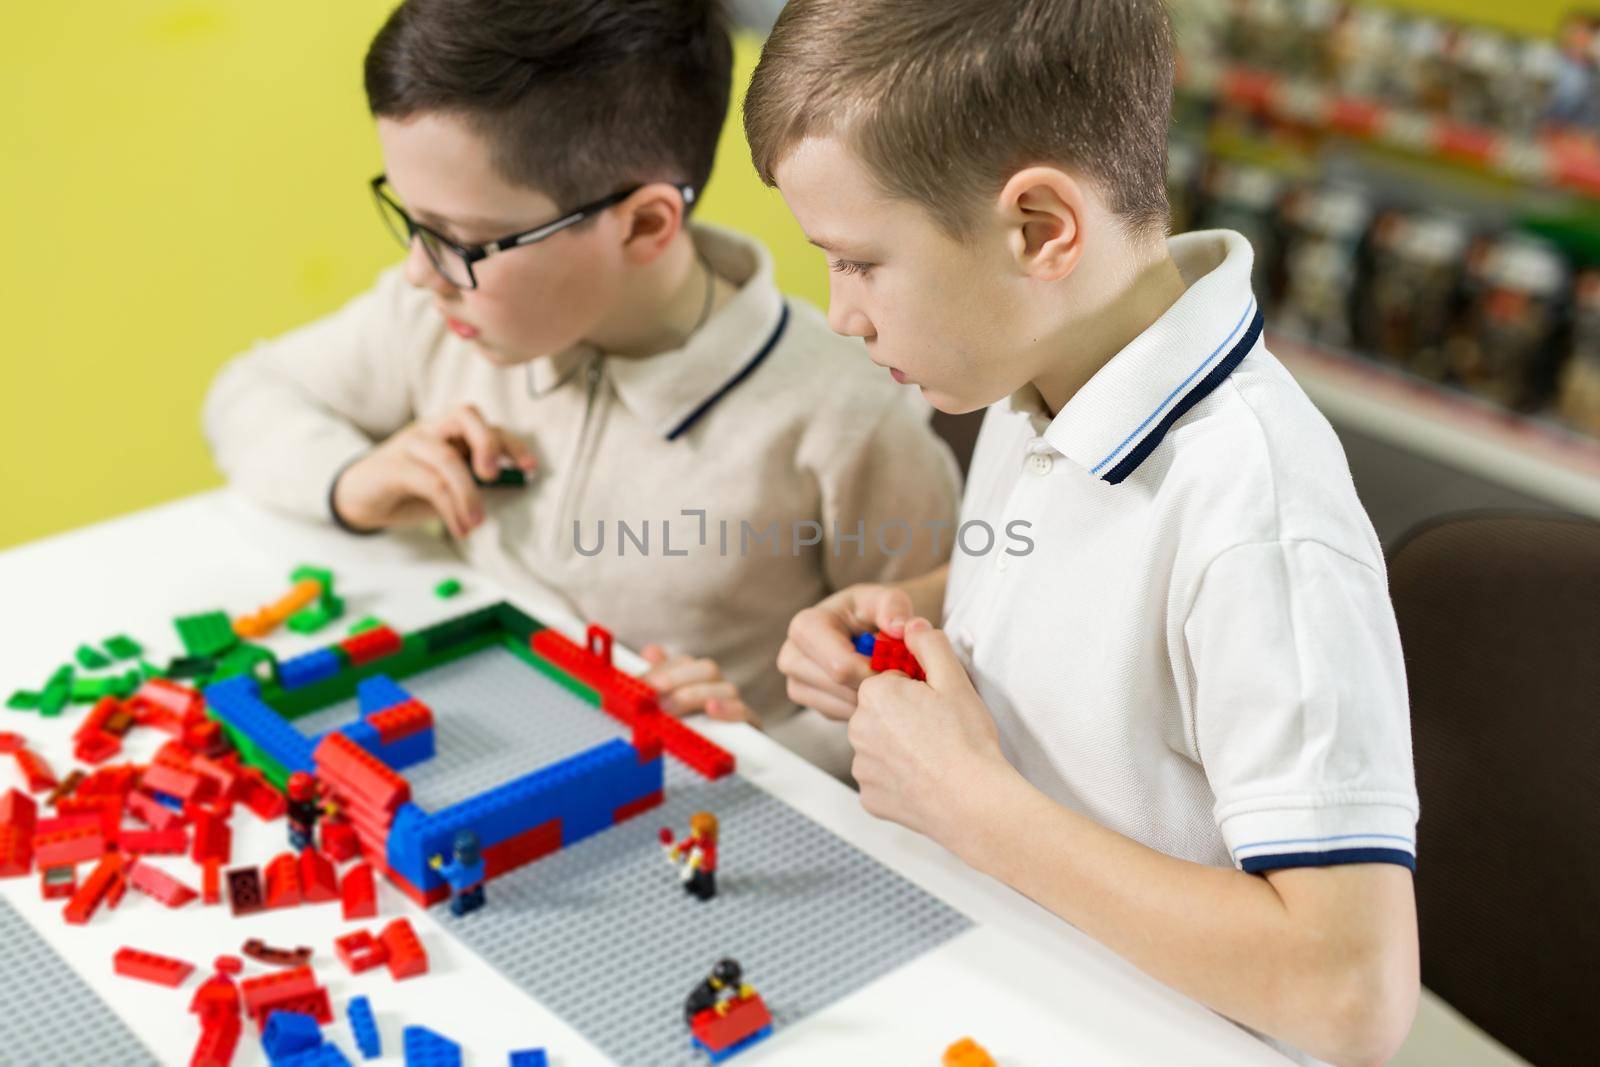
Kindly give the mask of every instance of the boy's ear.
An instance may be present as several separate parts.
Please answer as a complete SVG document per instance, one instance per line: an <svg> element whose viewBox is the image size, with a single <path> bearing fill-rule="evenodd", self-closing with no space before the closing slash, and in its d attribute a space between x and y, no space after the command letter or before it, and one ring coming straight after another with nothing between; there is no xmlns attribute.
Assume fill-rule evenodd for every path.
<svg viewBox="0 0 1600 1067"><path fill-rule="evenodd" d="M1010 178L999 195L996 206L1007 233L1008 246L1020 269L1029 276L1039 281L1056 281L1070 274L1083 255L1083 222L1087 218L1088 202L1085 187L1070 175L1054 167L1037 166L1023 169Z"/></svg>
<svg viewBox="0 0 1600 1067"><path fill-rule="evenodd" d="M657 182L644 185L619 206L627 218L623 252L635 265L647 265L662 253L685 224L685 205L681 191L671 183Z"/></svg>

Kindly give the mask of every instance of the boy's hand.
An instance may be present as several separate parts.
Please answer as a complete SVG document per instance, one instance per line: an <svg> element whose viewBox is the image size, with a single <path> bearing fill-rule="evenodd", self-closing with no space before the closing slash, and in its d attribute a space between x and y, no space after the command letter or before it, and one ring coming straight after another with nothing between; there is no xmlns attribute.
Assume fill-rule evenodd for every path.
<svg viewBox="0 0 1600 1067"><path fill-rule="evenodd" d="M703 710L708 717L722 721L743 722L760 728L759 718L742 700L734 683L723 678L720 668L713 660L685 655L672 656L660 645L650 644L641 649L641 655L653 668L640 679L658 691L658 703L664 712L680 718Z"/></svg>
<svg viewBox="0 0 1600 1067"><path fill-rule="evenodd" d="M945 634L920 617L912 619L904 628L904 639L928 678L920 683L895 670L867 678L859 689L859 706L849 722L848 737L856 752L851 771L859 786L862 805L870 814L897 822L946 844L954 831L952 802L965 794L982 791L993 773L1015 773L1001 753L996 726Z"/></svg>
<svg viewBox="0 0 1600 1067"><path fill-rule="evenodd" d="M862 584L845 588L793 617L776 665L787 678L787 696L796 703L834 719L848 719L856 711L858 687L873 675L868 658L857 653L852 641L856 635L878 629L897 637L914 612L910 595L899 587L879 584Z"/></svg>
<svg viewBox="0 0 1600 1067"><path fill-rule="evenodd" d="M525 472L536 465L532 453L522 441L486 421L472 404L464 404L444 415L414 423L395 434L341 473L333 490L333 505L339 516L349 525L366 529L421 522L437 513L455 538L463 538L484 520L481 490L473 483L473 472L485 481L498 477L503 456Z"/></svg>

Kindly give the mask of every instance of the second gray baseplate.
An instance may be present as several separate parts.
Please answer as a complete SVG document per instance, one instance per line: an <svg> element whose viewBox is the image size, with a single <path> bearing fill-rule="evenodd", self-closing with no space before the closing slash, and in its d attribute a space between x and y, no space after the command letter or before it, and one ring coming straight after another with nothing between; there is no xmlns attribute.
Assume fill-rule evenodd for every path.
<svg viewBox="0 0 1600 1067"><path fill-rule="evenodd" d="M933 949L971 926L969 919L772 796L735 775L710 783L668 756L664 805L489 883L485 909L459 918L436 906L437 918L482 957L624 1067L667 1067L707 1064L706 1054L694 1051L681 1013L688 993L723 955L736 958L774 1016L774 1041L781 1040L785 1028ZM720 819L718 897L703 903L685 893L656 838L663 824L685 836L690 813L709 810Z"/></svg>
<svg viewBox="0 0 1600 1067"><path fill-rule="evenodd" d="M4 898L0 902L0 1063L45 1067L84 1067L88 1065L116 1065L120 1067L156 1067L158 1061L123 1022Z"/></svg>

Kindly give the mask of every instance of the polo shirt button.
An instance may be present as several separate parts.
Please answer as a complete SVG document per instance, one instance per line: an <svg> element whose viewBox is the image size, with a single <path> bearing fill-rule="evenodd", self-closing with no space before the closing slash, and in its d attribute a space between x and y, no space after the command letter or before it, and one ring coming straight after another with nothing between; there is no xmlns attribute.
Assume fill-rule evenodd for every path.
<svg viewBox="0 0 1600 1067"><path fill-rule="evenodd" d="M1037 453L1029 458L1029 468L1035 475L1047 475L1053 467L1053 459L1049 454Z"/></svg>

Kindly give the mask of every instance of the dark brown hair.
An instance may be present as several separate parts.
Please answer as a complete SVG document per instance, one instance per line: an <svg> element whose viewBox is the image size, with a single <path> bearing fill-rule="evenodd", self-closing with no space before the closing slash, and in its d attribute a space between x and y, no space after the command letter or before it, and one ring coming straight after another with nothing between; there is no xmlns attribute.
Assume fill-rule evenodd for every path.
<svg viewBox="0 0 1600 1067"><path fill-rule="evenodd" d="M702 190L711 170L729 102L733 50L718 0L403 0L374 38L365 60L365 88L373 117L400 119L431 110L462 115L490 142L494 167L510 181L544 191L565 208L604 196L630 184L654 181L683 182Z"/></svg>
<svg viewBox="0 0 1600 1067"><path fill-rule="evenodd" d="M946 232L959 236L969 230L976 204L998 192L1012 174L1029 164L1059 165L1093 181L1132 235L1165 234L1170 219L1165 184L1166 140L1171 119L1174 57L1170 19L1160 0L789 0L763 50L745 101L744 124L756 168L767 185L775 185L774 168L798 142L809 136L837 135L859 156L887 195L923 203Z"/></svg>

